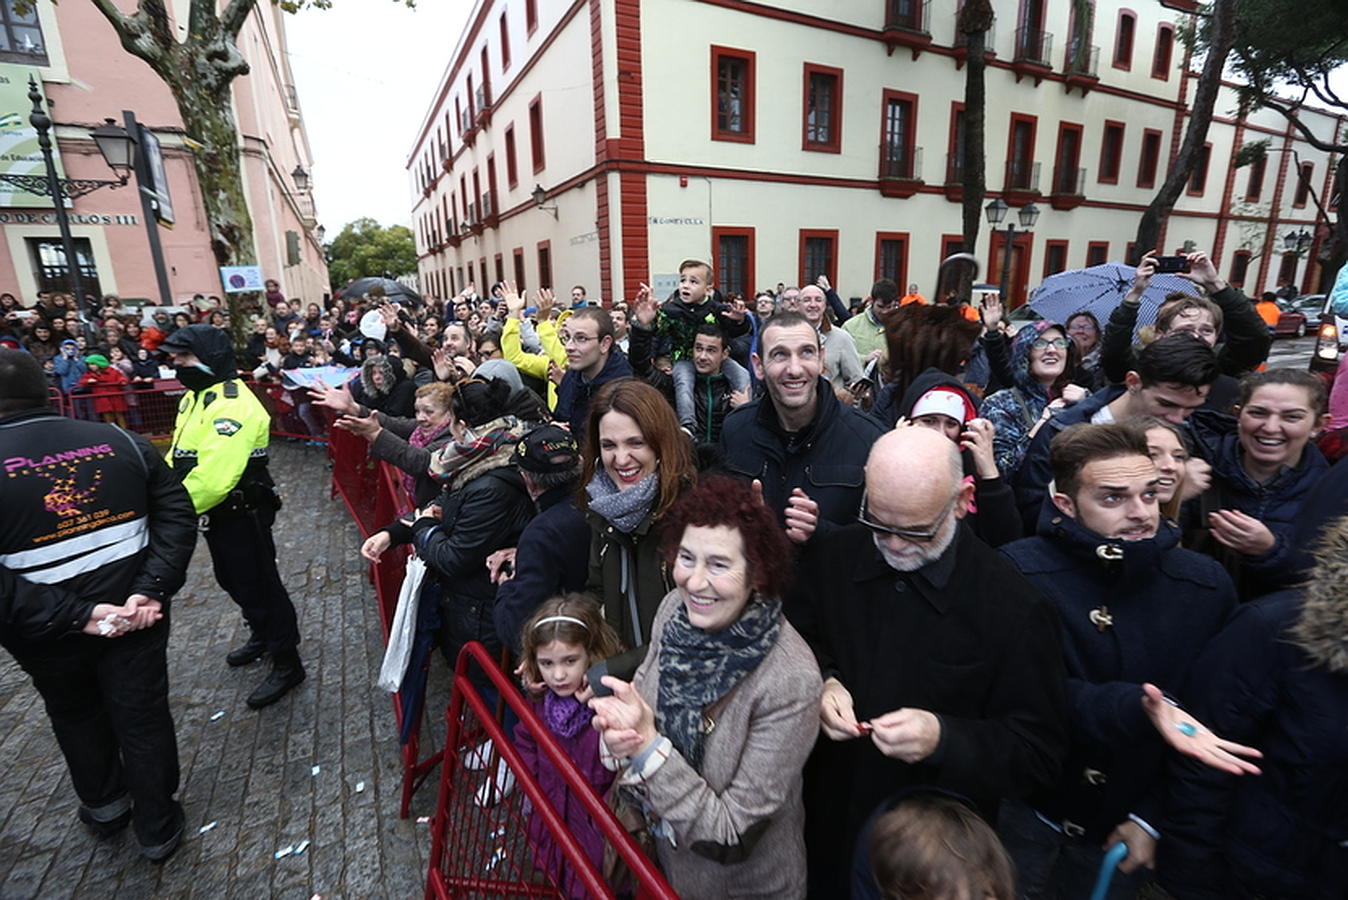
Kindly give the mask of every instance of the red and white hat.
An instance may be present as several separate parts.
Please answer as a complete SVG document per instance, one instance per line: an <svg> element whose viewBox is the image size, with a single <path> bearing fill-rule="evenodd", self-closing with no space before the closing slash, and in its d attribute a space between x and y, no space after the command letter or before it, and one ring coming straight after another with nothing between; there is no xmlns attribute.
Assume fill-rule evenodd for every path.
<svg viewBox="0 0 1348 900"><path fill-rule="evenodd" d="M976 417L976 410L969 398L964 392L950 385L939 385L922 395L913 406L908 419L916 419L924 415L941 414L963 424Z"/></svg>

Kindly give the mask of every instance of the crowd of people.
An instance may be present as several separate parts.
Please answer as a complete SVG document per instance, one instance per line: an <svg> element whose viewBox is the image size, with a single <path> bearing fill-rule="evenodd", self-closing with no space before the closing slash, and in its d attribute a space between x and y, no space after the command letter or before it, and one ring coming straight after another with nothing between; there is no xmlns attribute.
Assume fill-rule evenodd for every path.
<svg viewBox="0 0 1348 900"><path fill-rule="evenodd" d="M1348 542L1348 464L1330 465L1348 426L1348 366L1330 383L1304 370L1267 367L1270 331L1252 303L1196 251L1183 274L1197 292L1170 295L1139 341L1137 323L1156 260L1142 260L1132 290L1102 325L1092 313L1012 324L997 300L934 303L883 278L850 304L825 280L740 296L718 292L708 263L683 261L676 291L662 301L649 287L604 307L577 285L567 302L545 288L527 296L509 282L419 307L376 297L298 312L277 295L245 354L258 377L327 361L360 369L348 383L300 396L401 471L411 506L359 548L375 564L395 545L410 545L428 570L414 598L417 633L451 660L472 640L512 657L521 689L585 777L645 838L680 896L1086 897L1109 846L1127 846L1108 896L1132 897L1149 885L1178 897L1342 898L1348 876L1348 604L1341 585ZM587 854L616 879L601 838L566 799L569 790L522 725L514 741ZM528 829L536 863L570 896L583 890L538 819ZM502 766L476 800L488 806L512 788Z"/></svg>

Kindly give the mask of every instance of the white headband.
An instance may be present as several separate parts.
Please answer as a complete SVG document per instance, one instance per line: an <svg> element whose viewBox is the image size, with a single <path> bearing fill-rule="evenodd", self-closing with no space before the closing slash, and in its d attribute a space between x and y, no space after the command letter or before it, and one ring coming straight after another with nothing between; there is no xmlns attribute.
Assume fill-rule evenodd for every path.
<svg viewBox="0 0 1348 900"><path fill-rule="evenodd" d="M549 623L560 622L566 622L578 625L587 630L589 629L585 622L575 617L563 615L554 615L539 620L533 627L535 629Z"/></svg>

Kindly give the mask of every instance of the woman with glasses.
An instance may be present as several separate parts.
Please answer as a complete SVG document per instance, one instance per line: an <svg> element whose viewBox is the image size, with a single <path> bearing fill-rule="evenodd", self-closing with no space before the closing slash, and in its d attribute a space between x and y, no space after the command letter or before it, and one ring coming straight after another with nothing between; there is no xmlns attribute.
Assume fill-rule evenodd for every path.
<svg viewBox="0 0 1348 900"><path fill-rule="evenodd" d="M1002 478L1009 480L1017 471L1029 445L1041 425L1058 409L1075 403L1088 395L1089 391L1071 381L1079 360L1077 346L1062 326L1046 319L1024 324L1013 340L1010 353L1013 385L986 398L980 413L994 425L994 456Z"/></svg>

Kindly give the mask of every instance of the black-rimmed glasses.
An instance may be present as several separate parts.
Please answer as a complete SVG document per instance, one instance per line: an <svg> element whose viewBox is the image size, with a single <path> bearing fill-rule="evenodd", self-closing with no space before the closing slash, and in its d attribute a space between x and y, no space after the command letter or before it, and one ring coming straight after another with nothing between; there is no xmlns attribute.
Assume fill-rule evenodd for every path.
<svg viewBox="0 0 1348 900"><path fill-rule="evenodd" d="M861 504L856 520L875 534L895 536L915 543L928 543L935 539L941 530L944 523L953 510L958 498L958 494L948 503L941 514L927 530L897 528L877 522L870 518L868 513L867 496L864 492Z"/></svg>

